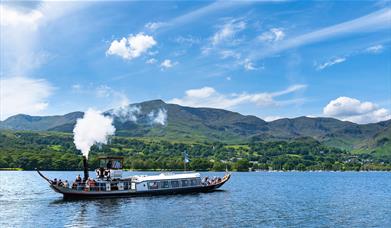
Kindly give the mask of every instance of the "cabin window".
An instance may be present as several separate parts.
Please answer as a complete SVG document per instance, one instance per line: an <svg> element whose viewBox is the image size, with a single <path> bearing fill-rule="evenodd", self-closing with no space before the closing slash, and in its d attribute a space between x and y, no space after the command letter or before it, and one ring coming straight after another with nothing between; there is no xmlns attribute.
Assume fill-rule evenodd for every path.
<svg viewBox="0 0 391 228"><path fill-rule="evenodd" d="M157 181L156 181L149 182L149 186L148 184L149 189L158 189L159 187L159 182Z"/></svg>
<svg viewBox="0 0 391 228"><path fill-rule="evenodd" d="M187 180L183 180L181 181L182 183L182 187L190 186L189 185L189 181Z"/></svg>
<svg viewBox="0 0 391 228"><path fill-rule="evenodd" d="M161 184L161 188L169 188L169 182L167 181L162 181Z"/></svg>
<svg viewBox="0 0 391 228"><path fill-rule="evenodd" d="M195 179L191 179L190 182L191 187L192 186L196 186L197 184Z"/></svg>
<svg viewBox="0 0 391 228"><path fill-rule="evenodd" d="M129 188L129 182L123 182L124 184L124 190L128 190Z"/></svg>
<svg viewBox="0 0 391 228"><path fill-rule="evenodd" d="M178 181L174 180L176 181L171 181L171 184L172 188L178 188L179 186L179 181Z"/></svg>

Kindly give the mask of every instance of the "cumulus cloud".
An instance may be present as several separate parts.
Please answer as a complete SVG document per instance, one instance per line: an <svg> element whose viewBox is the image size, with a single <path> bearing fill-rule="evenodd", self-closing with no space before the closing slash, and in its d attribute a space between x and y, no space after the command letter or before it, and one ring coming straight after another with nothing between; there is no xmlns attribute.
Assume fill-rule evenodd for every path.
<svg viewBox="0 0 391 228"><path fill-rule="evenodd" d="M47 99L52 93L54 89L50 83L45 80L41 79L36 79L24 77L14 77L10 78L0 78L0 119L3 120L8 117L12 115L23 113L32 115L40 113L46 109L48 105Z"/></svg>
<svg viewBox="0 0 391 228"><path fill-rule="evenodd" d="M171 68L178 63L174 62L173 62L169 59L165 59L160 65L160 66L162 70L165 69Z"/></svg>
<svg viewBox="0 0 391 228"><path fill-rule="evenodd" d="M391 119L391 115L390 111L384 108L379 108L376 104L367 101L363 102L357 99L348 97L339 97L338 99L332 100L324 107L323 111L323 115L338 118L344 120L353 122L358 123L369 123L382 121L386 120Z"/></svg>
<svg viewBox="0 0 391 228"><path fill-rule="evenodd" d="M220 93L211 87L204 87L197 89L191 89L186 91L184 97L180 98L174 98L168 102L186 106L199 107L228 108L234 107L238 105L249 103L254 104L258 106L265 106L282 105L292 103L291 100L280 101L274 99L277 97L298 91L306 88L306 85L299 85L301 84L291 86L284 90L270 93L266 92L260 93L256 93L224 94Z"/></svg>
<svg viewBox="0 0 391 228"><path fill-rule="evenodd" d="M318 70L322 70L326 68L346 61L346 58L344 57L336 57L338 58L334 58L330 60L320 64L316 64L316 69Z"/></svg>
<svg viewBox="0 0 391 228"><path fill-rule="evenodd" d="M225 41L232 38L239 32L245 29L246 28L246 24L244 21L233 19L221 26L221 28L215 33L211 39L212 45L217 45L224 41Z"/></svg>
<svg viewBox="0 0 391 228"><path fill-rule="evenodd" d="M380 45L375 45L367 48L366 51L367 52L375 54L380 53L381 53L384 48L383 45L378 44Z"/></svg>
<svg viewBox="0 0 391 228"><path fill-rule="evenodd" d="M264 32L258 37L260 41L265 42L275 42L283 40L285 36L283 29L279 28L272 28L268 31Z"/></svg>
<svg viewBox="0 0 391 228"><path fill-rule="evenodd" d="M153 37L148 35L144 35L143 33L139 33L135 35L130 34L128 38L123 38L119 40L113 40L109 48L106 52L107 55L117 55L125 59L130 60L138 57L145 53L157 43Z"/></svg>

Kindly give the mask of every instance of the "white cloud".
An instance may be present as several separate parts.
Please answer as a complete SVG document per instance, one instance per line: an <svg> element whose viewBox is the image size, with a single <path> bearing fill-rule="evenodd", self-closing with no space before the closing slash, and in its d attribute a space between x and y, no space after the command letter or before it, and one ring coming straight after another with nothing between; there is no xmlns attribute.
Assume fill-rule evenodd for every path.
<svg viewBox="0 0 391 228"><path fill-rule="evenodd" d="M221 26L219 30L215 33L211 39L212 45L218 45L222 42L226 41L232 38L239 32L245 29L246 27L246 23L243 21L233 19Z"/></svg>
<svg viewBox="0 0 391 228"><path fill-rule="evenodd" d="M127 105L130 103L126 103L109 111L111 115L115 116L120 122L124 123L128 121L135 122L138 120L137 114L138 116L141 112L141 110L139 106L131 105Z"/></svg>
<svg viewBox="0 0 391 228"><path fill-rule="evenodd" d="M344 57L339 57L332 59L321 64L317 64L316 66L317 70L322 70L333 65L341 63L346 61L346 58Z"/></svg>
<svg viewBox="0 0 391 228"><path fill-rule="evenodd" d="M159 109L156 113L155 111L151 111L148 115L149 118L152 124L155 124L166 125L167 117L167 110L163 108L161 109Z"/></svg>
<svg viewBox="0 0 391 228"><path fill-rule="evenodd" d="M208 6L201 7L197 9L177 17L167 22L167 25L173 27L183 25L189 23L202 17L206 15L211 14L215 12L221 12L226 9L233 8L241 5L245 5L254 4L254 2L250 1L226 1L222 2L220 1L216 1L214 2L207 5Z"/></svg>
<svg viewBox="0 0 391 228"><path fill-rule="evenodd" d="M287 94L295 92L302 89L306 88L306 85L293 85L284 90L271 93L263 92L265 93L254 93L226 94L222 94L218 92L212 87L203 87L203 88L187 90L184 97L180 98L174 98L168 102L186 106L199 107L228 108L234 107L238 105L249 103L254 104L258 106L268 106L288 104L293 102L287 101L278 101L273 98L275 98Z"/></svg>
<svg viewBox="0 0 391 228"><path fill-rule="evenodd" d="M246 58L243 63L243 65L245 69L245 70L250 71L255 70L257 69L251 61L250 59Z"/></svg>
<svg viewBox="0 0 391 228"><path fill-rule="evenodd" d="M105 85L101 85L96 88L96 95L98 98L102 98L111 96L113 92L113 91L110 86Z"/></svg>
<svg viewBox="0 0 391 228"><path fill-rule="evenodd" d="M171 68L178 63L174 62L173 62L169 59L165 59L160 65L161 69L166 69Z"/></svg>
<svg viewBox="0 0 391 228"><path fill-rule="evenodd" d="M283 40L285 36L283 29L279 28L271 28L270 30L263 33L258 37L259 40L263 42L275 42Z"/></svg>
<svg viewBox="0 0 391 228"><path fill-rule="evenodd" d="M135 35L130 34L128 38L123 38L119 40L114 40L111 44L109 48L106 52L107 55L117 55L125 59L130 60L138 57L145 53L157 43L153 37L148 35L144 35L143 33L139 33Z"/></svg>
<svg viewBox="0 0 391 228"><path fill-rule="evenodd" d="M149 64L153 64L157 63L157 60L155 58L151 58L147 60L146 63Z"/></svg>
<svg viewBox="0 0 391 228"><path fill-rule="evenodd" d="M48 107L48 103L47 99L52 93L54 89L48 82L42 79L35 79L24 77L14 77L10 78L4 78L0 79L0 119L3 120L8 117L12 115L23 113L24 114L31 114L29 115L39 114L43 111Z"/></svg>
<svg viewBox="0 0 391 228"><path fill-rule="evenodd" d="M71 87L73 91L78 92L82 89L82 85L78 84L73 84Z"/></svg>
<svg viewBox="0 0 391 228"><path fill-rule="evenodd" d="M323 115L338 118L344 120L353 122L358 123L369 123L382 121L386 120L391 119L391 114L389 110L379 107L375 104L371 102L362 102L358 99L347 97L339 97L338 99L332 100L324 107L323 111Z"/></svg>
<svg viewBox="0 0 391 228"><path fill-rule="evenodd" d="M227 76L226 79L227 81L231 81L231 77L229 76Z"/></svg>
<svg viewBox="0 0 391 228"><path fill-rule="evenodd" d="M150 22L146 24L145 27L146 28L151 31L154 31L162 27L167 25L167 23L161 22Z"/></svg>
<svg viewBox="0 0 391 228"><path fill-rule="evenodd" d="M9 76L29 76L32 70L34 70L47 62L52 55L46 51L46 47L40 44L47 44L42 41L42 29L46 28L44 25L51 23L60 18L90 3L80 3L64 2L60 4L52 2L43 1L35 6L28 7L10 2L4 4L0 4L0 25L1 29L0 36L0 42L1 50L0 54L2 73Z"/></svg>
<svg viewBox="0 0 391 228"><path fill-rule="evenodd" d="M344 22L331 26L323 28L288 39L283 40L277 45L270 46L270 48L261 52L258 50L254 52L252 58L261 58L269 56L291 48L294 48L322 41L331 38L345 35L349 34L360 33L366 33L385 29L389 29L391 25L391 8L386 8L349 21Z"/></svg>
<svg viewBox="0 0 391 228"><path fill-rule="evenodd" d="M40 21L41 20L42 20L44 16L42 12L38 10L31 10L30 12L26 12L24 13L15 9L8 7L5 5L0 5L0 25L3 26L23 26L27 25L31 27L29 28L35 29L37 28Z"/></svg>
<svg viewBox="0 0 391 228"><path fill-rule="evenodd" d="M234 52L236 51L228 50L221 50L220 53L221 58L223 59L232 58L236 59L240 59L240 55L241 57L240 53Z"/></svg>
<svg viewBox="0 0 391 228"><path fill-rule="evenodd" d="M174 41L179 44L188 46L189 47L193 46L193 45L201 43L201 39L190 35L186 36L180 36L176 37Z"/></svg>
<svg viewBox="0 0 391 228"><path fill-rule="evenodd" d="M366 51L367 52L376 54L382 52L383 48L384 49L383 45L378 44L380 45L375 45L367 48Z"/></svg>
<svg viewBox="0 0 391 228"><path fill-rule="evenodd" d="M107 108L111 107L110 108L114 107L115 108L128 106L130 102L130 101L126 94L125 93L114 89L109 86L105 85L101 85L97 87L89 91L80 91L82 92L86 92L88 93L93 92L97 98L99 98L108 102L109 107L105 107Z"/></svg>

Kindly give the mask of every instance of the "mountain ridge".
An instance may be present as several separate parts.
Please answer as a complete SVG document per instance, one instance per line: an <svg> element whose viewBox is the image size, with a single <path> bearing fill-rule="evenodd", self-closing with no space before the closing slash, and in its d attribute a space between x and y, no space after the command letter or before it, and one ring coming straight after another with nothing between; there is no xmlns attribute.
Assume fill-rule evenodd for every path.
<svg viewBox="0 0 391 228"><path fill-rule="evenodd" d="M377 123L359 124L327 117L308 117L302 116L294 118L284 118L268 122L252 115L246 115L222 109L190 107L166 103L161 100L152 100L128 105L126 109L120 110L119 115L115 114L116 109L108 110L103 114L113 116L115 126L117 130L116 135L120 136L143 137L153 137L170 140L205 141L219 141L229 143L244 143L252 141L263 141L290 140L305 137L310 137L326 144L346 149L376 148L380 144L376 140L388 141L391 137L386 134L391 127L391 120L383 121ZM76 120L82 117L84 113L78 111L63 115L47 116L31 116L23 114L12 116L0 122L0 129L19 130L46 131L72 132ZM165 125L154 123L151 118L159 112L159 110L163 110L167 113Z"/></svg>

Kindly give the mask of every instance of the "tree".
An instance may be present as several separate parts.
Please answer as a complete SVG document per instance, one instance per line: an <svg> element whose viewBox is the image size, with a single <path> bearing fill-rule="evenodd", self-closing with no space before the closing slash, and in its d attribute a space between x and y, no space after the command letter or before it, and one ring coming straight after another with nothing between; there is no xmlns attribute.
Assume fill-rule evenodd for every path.
<svg viewBox="0 0 391 228"><path fill-rule="evenodd" d="M234 165L234 166L237 171L244 172L249 171L250 166L250 162L246 159L241 159L237 161Z"/></svg>

